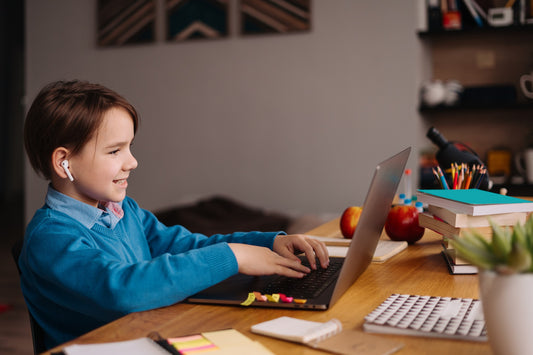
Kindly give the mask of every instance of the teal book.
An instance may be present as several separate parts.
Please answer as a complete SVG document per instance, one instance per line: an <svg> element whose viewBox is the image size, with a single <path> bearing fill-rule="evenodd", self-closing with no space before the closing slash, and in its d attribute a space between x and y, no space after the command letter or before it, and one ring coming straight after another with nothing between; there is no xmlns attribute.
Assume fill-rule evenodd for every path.
<svg viewBox="0 0 533 355"><path fill-rule="evenodd" d="M431 190L417 190L417 197L418 201L439 207L445 208L457 213L462 213L475 216L517 212L533 212L533 202L518 198L499 194L483 190L475 189L433 189Z"/></svg>

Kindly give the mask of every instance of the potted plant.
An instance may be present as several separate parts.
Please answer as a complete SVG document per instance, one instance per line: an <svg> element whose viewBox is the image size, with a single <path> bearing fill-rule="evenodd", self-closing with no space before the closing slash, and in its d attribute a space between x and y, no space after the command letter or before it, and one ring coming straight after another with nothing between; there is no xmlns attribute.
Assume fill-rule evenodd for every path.
<svg viewBox="0 0 533 355"><path fill-rule="evenodd" d="M492 239L488 240L473 229L460 237L454 237L449 241L458 255L479 268L479 281L480 293L489 341L494 354L516 355L521 354L531 354L533 350L533 217L531 214L524 224L517 224L512 228L500 226L491 221L492 233Z"/></svg>

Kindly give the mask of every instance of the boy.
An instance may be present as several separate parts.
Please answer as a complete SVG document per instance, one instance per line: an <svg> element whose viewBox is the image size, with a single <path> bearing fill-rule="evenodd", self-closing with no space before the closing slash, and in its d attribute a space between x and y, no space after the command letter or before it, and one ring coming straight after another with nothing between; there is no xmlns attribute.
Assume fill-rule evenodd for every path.
<svg viewBox="0 0 533 355"><path fill-rule="evenodd" d="M151 213L140 208L134 200L126 196L129 175L138 165L130 150L138 125L137 111L120 95L100 85L77 81L52 83L43 88L34 101L27 115L24 131L25 147L33 169L50 181L44 206L36 212L26 231L24 245L19 260L22 290L30 312L45 332L47 348L53 347L129 313L171 305L238 272L253 275L278 274L300 278L310 271L294 254L298 251L305 252L312 268L316 268L315 254L323 268L328 266L328 254L324 244L300 235L285 235L281 232L242 232L208 237L193 233L181 226L166 227Z"/></svg>

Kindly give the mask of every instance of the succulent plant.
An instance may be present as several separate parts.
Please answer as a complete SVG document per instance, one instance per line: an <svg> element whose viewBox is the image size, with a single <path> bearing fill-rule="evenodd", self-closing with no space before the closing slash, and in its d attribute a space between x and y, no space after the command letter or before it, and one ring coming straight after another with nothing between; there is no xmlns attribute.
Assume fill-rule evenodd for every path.
<svg viewBox="0 0 533 355"><path fill-rule="evenodd" d="M449 242L456 251L457 255L481 269L494 271L501 274L526 273L533 273L533 214L531 214L524 224L517 223L513 228L500 226L489 219L492 230L492 237L489 241L474 229L468 230L460 237L456 236L449 239Z"/></svg>

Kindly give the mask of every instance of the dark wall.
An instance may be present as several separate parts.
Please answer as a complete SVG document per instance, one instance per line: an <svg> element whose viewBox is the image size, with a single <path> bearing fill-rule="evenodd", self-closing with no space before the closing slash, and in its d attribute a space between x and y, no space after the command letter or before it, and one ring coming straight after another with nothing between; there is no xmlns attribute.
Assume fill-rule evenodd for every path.
<svg viewBox="0 0 533 355"><path fill-rule="evenodd" d="M23 160L22 131L24 111L22 103L24 92L24 1L18 0L5 0L0 2L0 124L0 202L12 204L14 202L21 203L23 191Z"/></svg>
<svg viewBox="0 0 533 355"><path fill-rule="evenodd" d="M24 220L24 165L22 136L24 115L23 97L24 93L24 0L2 0L0 4L0 222L3 228L0 242L8 242L22 234Z"/></svg>

